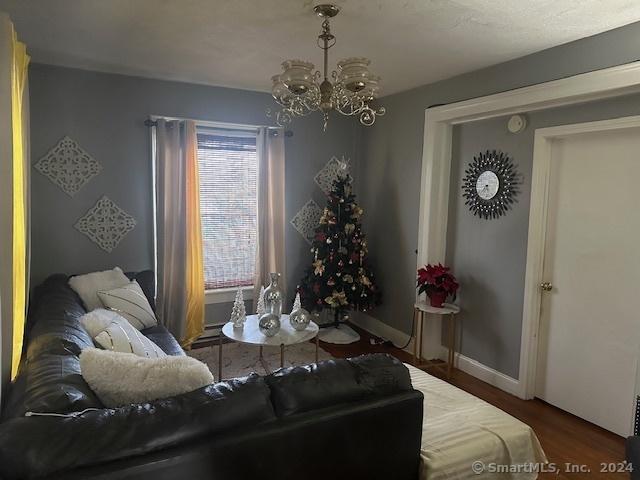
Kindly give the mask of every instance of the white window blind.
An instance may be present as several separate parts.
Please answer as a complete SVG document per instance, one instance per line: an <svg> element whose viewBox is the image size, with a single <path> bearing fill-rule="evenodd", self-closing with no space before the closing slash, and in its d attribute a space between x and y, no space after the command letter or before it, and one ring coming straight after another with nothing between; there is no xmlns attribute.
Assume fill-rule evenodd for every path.
<svg viewBox="0 0 640 480"><path fill-rule="evenodd" d="M200 191L200 203L202 224L205 288L206 290L253 285L254 277L257 234L257 175L258 165L256 147L256 134L250 131L244 132L199 128L197 136Z"/></svg>

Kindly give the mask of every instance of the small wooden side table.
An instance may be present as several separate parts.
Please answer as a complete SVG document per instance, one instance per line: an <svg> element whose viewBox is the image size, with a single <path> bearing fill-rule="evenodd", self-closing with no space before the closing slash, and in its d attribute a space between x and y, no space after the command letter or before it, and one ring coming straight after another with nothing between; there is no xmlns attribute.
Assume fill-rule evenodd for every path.
<svg viewBox="0 0 640 480"><path fill-rule="evenodd" d="M447 316L448 320L448 360L446 364L446 368L447 378L451 378L455 355L456 321L456 314L460 312L460 308L457 305L445 303L442 307L434 307L425 301L420 301L415 304L414 309L414 364L417 368L430 367L441 367L442 364L425 361L422 357L423 335L424 320L426 313Z"/></svg>

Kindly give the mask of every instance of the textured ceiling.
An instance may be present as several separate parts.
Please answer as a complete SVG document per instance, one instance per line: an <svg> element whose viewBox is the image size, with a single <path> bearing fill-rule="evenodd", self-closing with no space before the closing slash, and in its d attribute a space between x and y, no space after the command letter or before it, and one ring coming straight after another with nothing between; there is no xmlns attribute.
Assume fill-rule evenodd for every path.
<svg viewBox="0 0 640 480"><path fill-rule="evenodd" d="M279 63L288 58L302 58L321 64L321 52L315 45L321 21L312 14L313 0L0 0L0 10L10 13L21 38L26 42L34 61L79 68L265 91L270 90L270 76L280 71ZM330 52L332 66L339 59L351 56L366 56L372 59L372 70L383 77L383 94L394 93L508 60L640 20L640 0L343 0L337 2L343 9L331 24L338 42Z"/></svg>

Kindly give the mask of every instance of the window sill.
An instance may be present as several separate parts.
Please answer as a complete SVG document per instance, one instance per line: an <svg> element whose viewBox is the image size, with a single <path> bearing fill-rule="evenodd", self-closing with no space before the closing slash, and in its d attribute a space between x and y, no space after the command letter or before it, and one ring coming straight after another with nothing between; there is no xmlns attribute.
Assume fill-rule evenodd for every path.
<svg viewBox="0 0 640 480"><path fill-rule="evenodd" d="M232 303L235 299L236 293L238 289L234 287L225 288L210 290L205 290L205 304ZM243 296L244 300L252 300L254 287L252 286L243 286L245 287L240 287L243 292Z"/></svg>

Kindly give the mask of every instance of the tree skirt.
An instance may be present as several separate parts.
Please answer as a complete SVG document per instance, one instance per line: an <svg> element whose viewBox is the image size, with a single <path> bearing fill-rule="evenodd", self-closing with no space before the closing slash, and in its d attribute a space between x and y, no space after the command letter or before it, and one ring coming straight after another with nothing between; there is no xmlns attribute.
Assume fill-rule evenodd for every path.
<svg viewBox="0 0 640 480"><path fill-rule="evenodd" d="M343 345L354 343L360 340L360 335L352 328L345 324L342 324L338 327L333 327L321 329L319 335L320 340L327 343Z"/></svg>
<svg viewBox="0 0 640 480"><path fill-rule="evenodd" d="M250 345L233 342L223 344L222 377L225 379L246 376L253 372L263 375L268 374L259 359L259 346ZM300 344L296 344L285 347L284 363L285 367L310 364L315 362L315 343L306 342ZM218 344L206 347L193 349L187 352L188 355L201 361L207 365L212 373L217 377L218 367ZM263 356L270 370L275 372L280 366L280 347L264 347ZM319 347L319 360L328 360L334 357Z"/></svg>

